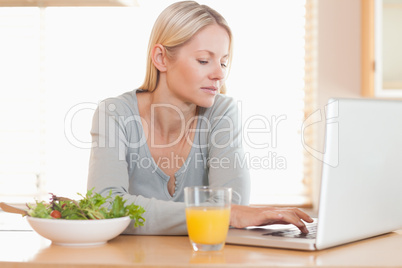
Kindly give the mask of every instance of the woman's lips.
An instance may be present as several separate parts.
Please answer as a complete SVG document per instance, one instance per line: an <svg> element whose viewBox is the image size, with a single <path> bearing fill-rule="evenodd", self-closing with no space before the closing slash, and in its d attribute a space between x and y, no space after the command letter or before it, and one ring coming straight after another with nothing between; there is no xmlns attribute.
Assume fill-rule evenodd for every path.
<svg viewBox="0 0 402 268"><path fill-rule="evenodd" d="M217 94L218 90L216 87L202 87L201 89L205 92L213 95Z"/></svg>

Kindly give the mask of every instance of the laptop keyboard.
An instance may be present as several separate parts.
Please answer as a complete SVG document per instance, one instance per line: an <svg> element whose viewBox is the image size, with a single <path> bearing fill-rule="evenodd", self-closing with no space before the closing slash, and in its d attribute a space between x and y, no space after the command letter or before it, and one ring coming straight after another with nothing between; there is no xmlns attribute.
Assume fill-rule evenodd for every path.
<svg viewBox="0 0 402 268"><path fill-rule="evenodd" d="M314 239L316 238L317 228L317 224L309 224L311 225L307 225L309 232L310 233L306 234L302 233L297 227L293 227L286 229L277 231L273 231L263 234L264 235L276 236L281 237L300 238L310 239Z"/></svg>

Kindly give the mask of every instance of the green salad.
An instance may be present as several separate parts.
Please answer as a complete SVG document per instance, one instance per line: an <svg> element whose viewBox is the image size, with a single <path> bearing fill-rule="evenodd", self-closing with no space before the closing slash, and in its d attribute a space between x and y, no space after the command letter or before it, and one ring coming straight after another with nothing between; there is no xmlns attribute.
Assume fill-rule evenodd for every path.
<svg viewBox="0 0 402 268"><path fill-rule="evenodd" d="M92 188L85 196L78 193L83 198L77 201L62 197L58 197L52 194L49 204L43 201L36 201L36 204L27 204L28 208L28 215L32 217L51 219L89 220L106 219L116 218L128 216L134 221L134 226L136 227L144 225L145 219L141 216L145 211L143 207L134 204L125 205L126 200L123 200L122 196L116 195L113 199L111 190L109 195L105 197L98 193L94 193Z"/></svg>

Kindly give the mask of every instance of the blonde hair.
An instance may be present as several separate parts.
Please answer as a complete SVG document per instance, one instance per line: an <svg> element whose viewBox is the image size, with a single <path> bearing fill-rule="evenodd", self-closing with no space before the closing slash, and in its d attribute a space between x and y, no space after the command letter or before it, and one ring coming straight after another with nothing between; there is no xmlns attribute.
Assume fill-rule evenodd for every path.
<svg viewBox="0 0 402 268"><path fill-rule="evenodd" d="M205 27L211 25L216 24L224 28L227 32L229 36L229 59L228 64L230 64L232 56L232 33L225 19L216 11L205 5L201 5L194 1L181 1L173 4L169 6L160 14L155 23L152 30L148 46L146 75L143 84L140 88L151 92L155 90L159 81L159 71L153 64L151 55L153 47L157 44L163 45L166 51L167 57L174 58L174 55L178 48L188 41L199 31ZM220 90L221 94L226 92L226 87L224 83Z"/></svg>

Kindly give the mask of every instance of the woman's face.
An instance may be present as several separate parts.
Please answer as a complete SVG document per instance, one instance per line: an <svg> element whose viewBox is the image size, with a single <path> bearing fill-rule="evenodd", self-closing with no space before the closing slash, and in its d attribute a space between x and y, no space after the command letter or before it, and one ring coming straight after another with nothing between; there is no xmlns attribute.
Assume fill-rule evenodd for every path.
<svg viewBox="0 0 402 268"><path fill-rule="evenodd" d="M210 25L200 31L187 43L178 50L173 60L167 61L166 82L168 88L173 95L180 100L186 103L192 103L202 107L209 107L213 105L215 97L218 93L225 79L227 62L229 57L229 36L225 29L218 25Z"/></svg>

